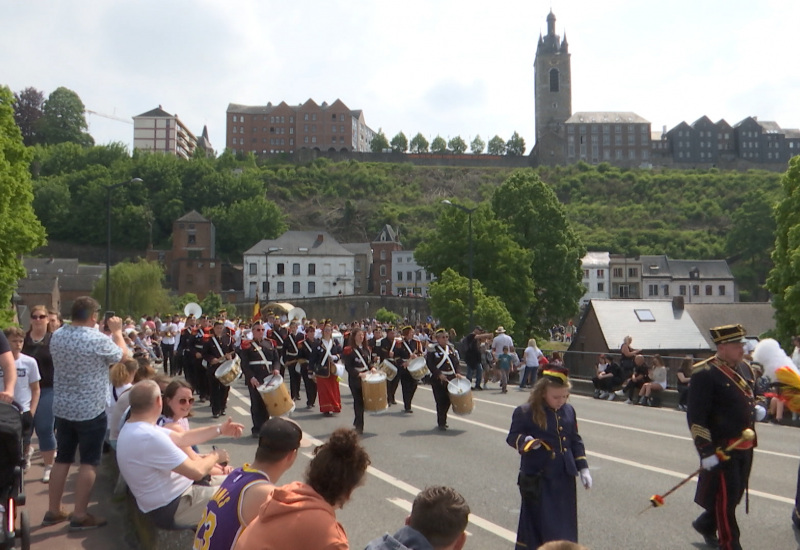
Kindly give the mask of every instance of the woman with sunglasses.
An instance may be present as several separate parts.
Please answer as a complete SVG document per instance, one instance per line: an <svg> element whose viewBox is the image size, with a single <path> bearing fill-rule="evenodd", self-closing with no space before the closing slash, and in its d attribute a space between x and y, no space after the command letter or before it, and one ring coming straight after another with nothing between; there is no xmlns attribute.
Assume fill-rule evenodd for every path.
<svg viewBox="0 0 800 550"><path fill-rule="evenodd" d="M183 380L174 380L167 385L163 395L163 404L162 415L157 423L168 429L181 433L190 430L188 418L192 416L192 407L195 400L192 394L192 387ZM231 467L217 464L210 473L211 476L220 475L226 475L232 471ZM198 457L197 449L190 448L181 448L190 457Z"/></svg>
<svg viewBox="0 0 800 550"><path fill-rule="evenodd" d="M48 324L48 311L44 305L37 305L32 308L30 316L31 322L30 328L24 338L22 353L31 356L36 360L41 378L39 403L34 415L34 425L44 465L43 483L49 483L51 471L54 463L56 447L56 442L54 430L55 420L53 412L53 362L50 350L50 340L51 334Z"/></svg>

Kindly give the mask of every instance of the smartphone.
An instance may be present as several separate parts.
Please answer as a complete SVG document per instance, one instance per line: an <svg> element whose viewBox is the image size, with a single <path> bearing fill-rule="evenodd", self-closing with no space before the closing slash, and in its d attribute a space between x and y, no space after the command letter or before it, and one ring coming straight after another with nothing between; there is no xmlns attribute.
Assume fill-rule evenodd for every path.
<svg viewBox="0 0 800 550"><path fill-rule="evenodd" d="M104 321L106 321L112 317L116 316L114 311L106 311L104 315Z"/></svg>

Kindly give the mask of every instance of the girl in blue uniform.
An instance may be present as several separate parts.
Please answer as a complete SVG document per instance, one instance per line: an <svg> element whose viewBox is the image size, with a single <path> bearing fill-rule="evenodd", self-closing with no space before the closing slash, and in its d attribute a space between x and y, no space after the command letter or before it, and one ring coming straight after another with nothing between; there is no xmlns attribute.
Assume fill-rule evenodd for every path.
<svg viewBox="0 0 800 550"><path fill-rule="evenodd" d="M577 542L577 513L576 480L578 476L586 489L591 488L592 481L585 455L584 445L578 432L575 411L567 402L570 386L565 369L550 369L544 371L532 390L529 401L514 410L507 442L521 454L521 463L518 482L522 499L516 547L534 549L548 541L565 540Z"/></svg>

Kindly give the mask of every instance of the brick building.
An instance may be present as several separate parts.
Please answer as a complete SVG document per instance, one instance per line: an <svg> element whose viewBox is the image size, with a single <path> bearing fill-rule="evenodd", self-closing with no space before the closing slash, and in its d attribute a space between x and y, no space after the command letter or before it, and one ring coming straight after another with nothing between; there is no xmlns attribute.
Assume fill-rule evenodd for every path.
<svg viewBox="0 0 800 550"><path fill-rule="evenodd" d="M371 276L373 293L382 295L389 294L394 294L392 286L392 270L393 266L392 262L393 252L402 250L402 245L397 234L391 225L386 224L381 230L375 240L371 243L373 260L372 271Z"/></svg>
<svg viewBox="0 0 800 550"><path fill-rule="evenodd" d="M200 145L208 150L210 145L205 127L202 140L198 145L198 139L178 117L167 112L160 106L157 108L133 117L134 123L134 149L147 151L173 154L181 158L188 159L192 157L196 148ZM213 150L209 150L212 155Z"/></svg>
<svg viewBox="0 0 800 550"><path fill-rule="evenodd" d="M616 165L635 166L650 162L651 146L651 123L633 112L579 112L572 115L565 123L567 140L567 163L573 163L580 160L594 164L601 162L609 162Z"/></svg>

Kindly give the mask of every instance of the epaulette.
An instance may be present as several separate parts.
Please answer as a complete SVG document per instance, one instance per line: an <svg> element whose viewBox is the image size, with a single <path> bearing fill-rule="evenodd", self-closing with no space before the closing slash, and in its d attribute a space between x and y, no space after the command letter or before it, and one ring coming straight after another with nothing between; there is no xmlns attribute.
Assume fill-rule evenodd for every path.
<svg viewBox="0 0 800 550"><path fill-rule="evenodd" d="M704 360L694 364L692 368L692 373L693 373L705 370L708 370L712 367L709 363L713 357L711 357Z"/></svg>

